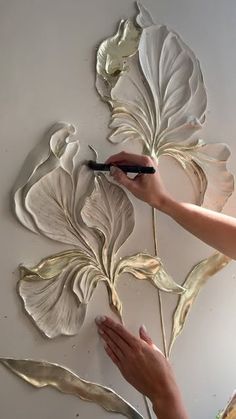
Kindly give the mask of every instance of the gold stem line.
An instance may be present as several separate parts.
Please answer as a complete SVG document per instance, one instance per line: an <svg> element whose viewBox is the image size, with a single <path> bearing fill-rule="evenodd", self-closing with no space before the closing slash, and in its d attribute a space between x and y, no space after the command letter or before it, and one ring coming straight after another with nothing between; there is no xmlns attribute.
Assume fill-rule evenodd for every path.
<svg viewBox="0 0 236 419"><path fill-rule="evenodd" d="M166 334L164 320L163 308L161 292L158 288L159 313L160 315L161 328L162 334L163 348L165 357L167 358L167 349ZM152 208L152 216L153 234L154 242L155 256L158 256L158 252L157 235L157 221L156 212L155 208Z"/></svg>
<svg viewBox="0 0 236 419"><path fill-rule="evenodd" d="M166 334L164 320L163 307L161 295L161 291L159 289L158 291L158 296L159 306L160 318L161 324L162 336L163 344L164 354L166 358L168 357L167 346L166 338Z"/></svg>
<svg viewBox="0 0 236 419"><path fill-rule="evenodd" d="M148 403L147 397L144 395L143 396L146 408L147 413L148 415L148 419L153 419L151 412L150 407Z"/></svg>

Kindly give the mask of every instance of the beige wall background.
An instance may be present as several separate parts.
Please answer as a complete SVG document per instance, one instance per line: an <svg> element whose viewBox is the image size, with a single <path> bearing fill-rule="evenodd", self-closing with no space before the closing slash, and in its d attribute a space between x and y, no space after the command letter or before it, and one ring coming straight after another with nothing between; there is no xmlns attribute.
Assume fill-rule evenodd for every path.
<svg viewBox="0 0 236 419"><path fill-rule="evenodd" d="M120 18L136 15L134 0L0 0L0 215L0 264L1 268L0 289L0 356L42 359L62 364L79 373L83 378L111 386L147 416L142 396L124 381L105 353L96 332L94 317L99 314L110 314L105 287L100 285L96 291L83 327L77 336L69 338L61 337L51 341L43 337L24 313L16 293L17 267L20 263L33 264L46 255L65 249L65 246L35 235L21 226L12 214L10 206L10 191L27 154L40 140L47 129L56 121L66 121L76 124L81 144L81 156L86 155L88 143L98 148L101 160L122 148L113 146L107 142L109 112L98 96L94 87L95 71L95 52L99 42L114 32ZM235 362L236 344L236 262L232 263L208 282L195 303L182 336L177 341L171 358L191 419L214 418L218 410L223 407L236 385L236 366ZM236 4L234 0L143 0L157 21L166 24L179 33L200 59L208 95L207 121L201 135L208 142L226 142L233 152L228 167L236 175L236 128L235 109L236 87L236 27ZM40 419L107 418L112 416L97 406L57 392L51 389L36 390L0 367L0 419ZM211 249L184 231L161 213L158 217L160 251L166 267L178 282L182 282L190 268L203 258L212 253ZM119 291L124 303L125 323L132 332L137 333L139 325L144 323L157 344L161 344L156 291L149 284L126 277L120 281ZM136 230L123 249L124 254L144 250L152 251L150 208L131 198L136 208ZM163 159L160 163L160 169L168 187L177 198L190 200L192 196L191 188L181 170L171 160ZM171 316L177 298L164 294L165 316L168 332L171 326ZM224 210L227 214L236 215L236 197L234 193ZM138 152L139 148L127 144L126 148Z"/></svg>

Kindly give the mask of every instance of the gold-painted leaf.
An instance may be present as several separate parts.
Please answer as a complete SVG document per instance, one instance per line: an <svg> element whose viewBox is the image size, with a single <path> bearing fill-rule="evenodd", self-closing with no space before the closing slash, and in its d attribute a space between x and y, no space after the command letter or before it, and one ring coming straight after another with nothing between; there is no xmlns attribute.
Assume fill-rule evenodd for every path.
<svg viewBox="0 0 236 419"><path fill-rule="evenodd" d="M231 399L220 417L222 418L220 419L236 419L236 393L235 391Z"/></svg>
<svg viewBox="0 0 236 419"><path fill-rule="evenodd" d="M231 260L230 258L218 252L217 252L208 258L202 261L193 268L188 275L183 285L185 292L180 297L174 314L172 331L170 344L169 347L169 355L177 337L182 331L186 321L187 316L191 308L201 289L206 282L211 277L226 266Z"/></svg>
<svg viewBox="0 0 236 419"><path fill-rule="evenodd" d="M121 259L117 267L117 276L125 272L130 273L138 279L143 280L147 280L153 284L157 288L163 291L168 292L174 292L180 294L184 293L184 288L177 284L166 272L160 259L145 253L140 253L135 255Z"/></svg>
<svg viewBox="0 0 236 419"><path fill-rule="evenodd" d="M98 384L86 381L82 379L76 374L62 366L44 361L20 360L9 358L0 358L0 362L18 376L35 387L40 388L50 386L55 388L63 393L76 396L83 400L96 403L108 411L119 413L131 419L143 419L136 409L111 389Z"/></svg>

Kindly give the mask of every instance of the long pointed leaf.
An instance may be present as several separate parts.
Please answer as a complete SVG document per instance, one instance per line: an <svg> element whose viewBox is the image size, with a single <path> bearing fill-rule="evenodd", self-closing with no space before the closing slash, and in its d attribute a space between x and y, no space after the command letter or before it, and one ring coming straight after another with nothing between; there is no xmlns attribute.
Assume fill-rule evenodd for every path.
<svg viewBox="0 0 236 419"><path fill-rule="evenodd" d="M186 291L180 296L174 315L173 320L173 324L171 338L169 348L169 356L176 338L179 336L183 329L189 312L201 289L206 282L210 278L227 265L231 260L230 258L218 252L217 252L208 258L202 261L193 268L188 275L183 285Z"/></svg>
<svg viewBox="0 0 236 419"><path fill-rule="evenodd" d="M122 414L128 418L133 419L144 419L137 410L111 389L92 382L85 381L71 371L59 365L43 361L24 360L20 360L9 358L0 358L1 363L15 374L35 387L40 388L48 386L54 387L62 393L69 394L76 396L83 400L97 403L106 410L110 412L114 412Z"/></svg>

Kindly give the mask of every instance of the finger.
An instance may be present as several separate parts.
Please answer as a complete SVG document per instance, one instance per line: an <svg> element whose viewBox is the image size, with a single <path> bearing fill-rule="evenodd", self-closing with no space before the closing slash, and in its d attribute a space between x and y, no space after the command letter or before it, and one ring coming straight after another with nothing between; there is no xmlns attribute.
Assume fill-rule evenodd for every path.
<svg viewBox="0 0 236 419"><path fill-rule="evenodd" d="M116 366L117 364L117 366L120 370L121 365L119 360L116 356L115 353L113 353L112 349L108 346L106 345L104 348L107 354L111 359Z"/></svg>
<svg viewBox="0 0 236 419"><path fill-rule="evenodd" d="M148 334L145 326L143 325L142 325L139 330L139 332L140 338L148 344L151 345L153 345L153 342L151 338Z"/></svg>
<svg viewBox="0 0 236 419"><path fill-rule="evenodd" d="M124 355L121 348L120 347L114 339L113 337L106 333L107 332L103 329L99 329L99 333L102 338L107 345L111 348L113 352L119 360L124 359Z"/></svg>
<svg viewBox="0 0 236 419"><path fill-rule="evenodd" d="M148 166L153 164L153 162L151 158L150 157L136 154L128 153L127 153L123 151L119 153L114 155L113 155L106 160L106 164L119 163L123 162L130 164Z"/></svg>
<svg viewBox="0 0 236 419"><path fill-rule="evenodd" d="M135 187L134 180L130 179L123 171L115 167L111 167L110 172L111 176L120 184L124 186L129 190L132 192L133 188Z"/></svg>
<svg viewBox="0 0 236 419"><path fill-rule="evenodd" d="M125 341L132 349L136 348L137 340L137 338L129 332L128 331L124 326L118 323L117 323L110 318L108 317L103 317L102 319L101 326L105 326L109 328Z"/></svg>
<svg viewBox="0 0 236 419"><path fill-rule="evenodd" d="M112 343L112 347L113 351L117 352L118 356L119 359L123 358L127 355L131 348L130 347L128 343L118 335L118 334L108 327L105 326L105 325L101 325L103 334L102 336L105 341L110 345L111 341Z"/></svg>

